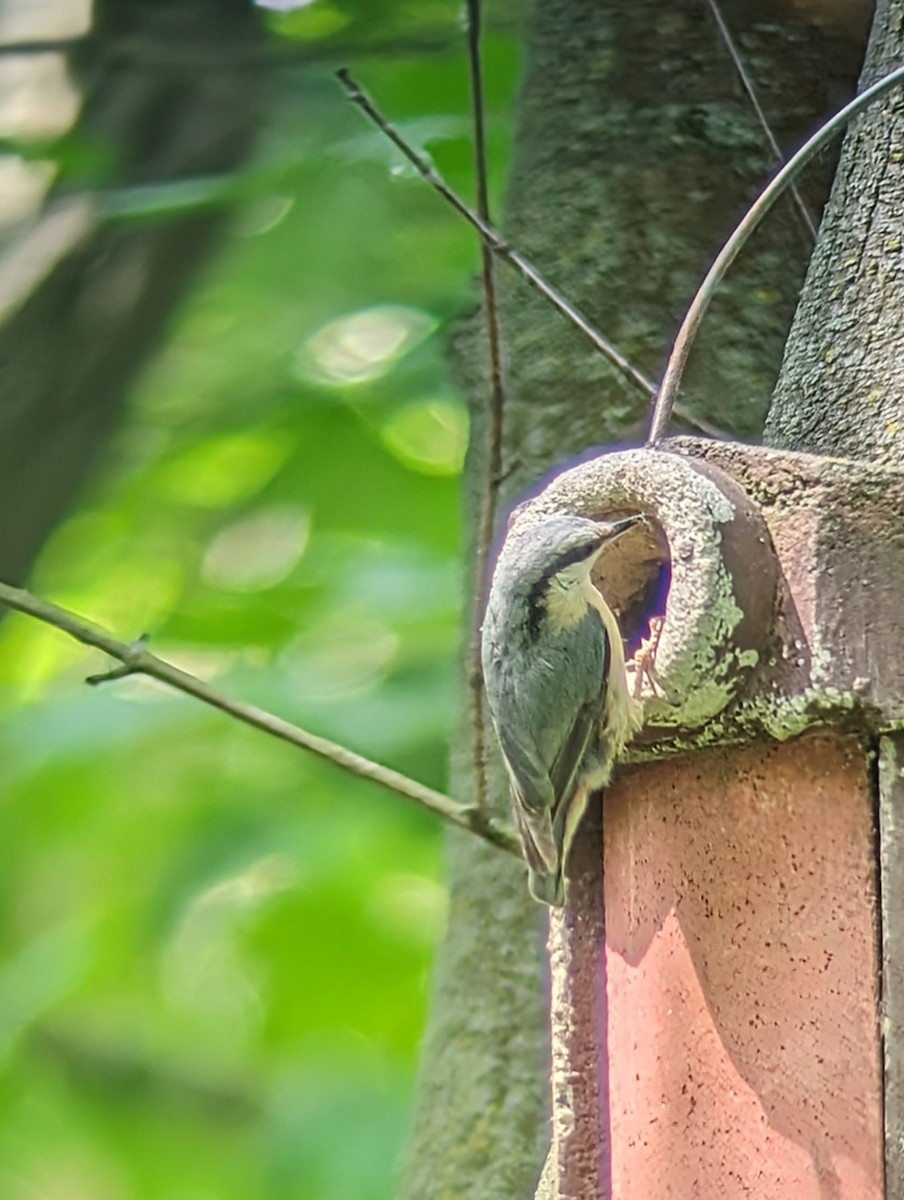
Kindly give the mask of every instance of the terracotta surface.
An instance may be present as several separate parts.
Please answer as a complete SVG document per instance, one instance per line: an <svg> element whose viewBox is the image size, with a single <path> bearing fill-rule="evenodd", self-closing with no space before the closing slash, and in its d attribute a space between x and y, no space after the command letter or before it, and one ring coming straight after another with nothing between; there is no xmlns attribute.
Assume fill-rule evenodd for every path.
<svg viewBox="0 0 904 1200"><path fill-rule="evenodd" d="M866 753L856 738L820 730L788 743L749 747L646 765L631 772L605 798L605 859L613 1196L619 1200L882 1200L883 1157L873 805Z"/></svg>

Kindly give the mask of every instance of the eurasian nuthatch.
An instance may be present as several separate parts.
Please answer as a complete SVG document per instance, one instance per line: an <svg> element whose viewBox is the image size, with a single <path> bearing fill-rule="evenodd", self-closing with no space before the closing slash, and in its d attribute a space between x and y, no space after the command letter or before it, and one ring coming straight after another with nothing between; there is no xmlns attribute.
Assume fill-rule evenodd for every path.
<svg viewBox="0 0 904 1200"><path fill-rule="evenodd" d="M626 676L623 644L616 618L589 577L592 568L603 547L642 519L639 515L604 523L573 516L558 516L510 536L495 568L482 634L482 661L488 702L511 783L516 818L528 866L530 891L538 901L561 907L565 897L565 863L590 793L608 783L615 758L642 723L642 706L631 694Z"/></svg>

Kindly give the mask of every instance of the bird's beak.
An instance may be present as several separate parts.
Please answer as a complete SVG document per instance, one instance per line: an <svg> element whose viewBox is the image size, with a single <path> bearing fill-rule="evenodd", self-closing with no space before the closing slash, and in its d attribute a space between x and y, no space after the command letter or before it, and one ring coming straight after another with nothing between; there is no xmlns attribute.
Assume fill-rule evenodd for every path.
<svg viewBox="0 0 904 1200"><path fill-rule="evenodd" d="M604 544L613 541L629 529L645 520L641 514L635 514L628 517L609 522L600 522L600 529L604 536Z"/></svg>

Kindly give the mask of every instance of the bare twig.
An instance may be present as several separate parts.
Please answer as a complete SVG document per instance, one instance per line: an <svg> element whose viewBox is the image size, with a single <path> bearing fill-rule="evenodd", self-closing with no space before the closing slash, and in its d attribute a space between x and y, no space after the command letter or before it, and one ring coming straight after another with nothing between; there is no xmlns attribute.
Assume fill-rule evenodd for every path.
<svg viewBox="0 0 904 1200"><path fill-rule="evenodd" d="M239 1079L234 1082L189 1071L181 1063L171 1064L141 1054L110 1037L108 1041L78 1035L65 1028L39 1024L29 1024L23 1040L28 1051L63 1068L77 1086L105 1089L117 1106L128 1100L150 1101L173 1111L185 1108L218 1124L248 1122L260 1116L262 1105L251 1083Z"/></svg>
<svg viewBox="0 0 904 1200"><path fill-rule="evenodd" d="M499 232L461 199L434 168L404 138L378 109L346 70L342 69L336 73L350 99L402 153L428 183L475 228L491 251L506 262L573 324L624 377L649 396L655 393L655 385L629 362L613 344L594 328L590 321L541 275L533 265L508 244Z"/></svg>
<svg viewBox="0 0 904 1200"><path fill-rule="evenodd" d="M274 737L311 752L345 770L402 795L447 822L477 835L499 848L520 856L520 849L514 834L501 827L486 814L471 806L463 806L446 796L333 742L313 734L258 707L235 700L217 691L199 679L150 653L143 638L130 645L121 642L77 615L21 589L0 582L0 602L57 628L82 643L99 649L123 664L125 671L118 668L104 676L92 677L95 683L129 674L143 674L156 679Z"/></svg>
<svg viewBox="0 0 904 1200"><path fill-rule="evenodd" d="M737 45L721 11L718 0L706 0L719 32L772 151L777 165L781 166L785 160L785 156L775 137L758 97L753 81L746 68ZM796 186L791 184L790 193L804 227L809 234L811 244L815 242L817 234L816 225Z"/></svg>
<svg viewBox="0 0 904 1200"><path fill-rule="evenodd" d="M892 88L904 81L904 66L900 66L862 92L825 123L792 157L764 189L737 226L714 261L693 299L675 340L652 412L647 444L656 444L666 433L684 370L694 338L716 289L746 242L772 206L811 159L849 120Z"/></svg>
<svg viewBox="0 0 904 1200"><path fill-rule="evenodd" d="M339 70L337 75L350 98L397 147L425 180L461 215L476 229L485 245L497 256L501 258L542 295L591 342L594 347L629 381L650 398L655 397L657 390L652 381L631 365L607 339L593 327L588 318L547 281L533 265L505 241L499 232L461 199L438 173L404 138L376 107L346 70ZM725 431L706 422L678 403L673 409L691 428L716 437L725 436Z"/></svg>
<svg viewBox="0 0 904 1200"><path fill-rule="evenodd" d="M50 53L66 53L87 44L88 35L84 34L68 38L24 40L19 42L0 43L0 56L40 55Z"/></svg>
<svg viewBox="0 0 904 1200"><path fill-rule="evenodd" d="M501 474L505 393L500 322L496 291L495 262L490 246L481 239L481 249L484 313L490 372L490 392L487 422L485 484L479 503L475 550L473 605L470 624L469 669L469 691L477 807L485 808L487 795L483 673L481 659L481 624ZM468 0L468 45L474 136L475 171L477 183L477 213L488 224L490 217L481 54L481 0Z"/></svg>
<svg viewBox="0 0 904 1200"><path fill-rule="evenodd" d="M140 673L135 667L127 665L122 665L104 672L92 675L85 678L85 683L91 686L96 686L128 677Z"/></svg>
<svg viewBox="0 0 904 1200"><path fill-rule="evenodd" d="M458 27L447 23L411 35L350 41L346 39L309 43L274 37L263 44L238 47L219 45L213 42L205 46L150 39L145 37L120 37L108 39L110 56L131 64L177 66L195 66L208 69L226 66L267 64L280 65L331 63L352 57L358 61L367 58L389 58L440 53L459 41ZM0 58L76 52L89 43L90 35L84 34L66 38L0 43ZM511 24L503 20L497 23L497 29L508 30Z"/></svg>

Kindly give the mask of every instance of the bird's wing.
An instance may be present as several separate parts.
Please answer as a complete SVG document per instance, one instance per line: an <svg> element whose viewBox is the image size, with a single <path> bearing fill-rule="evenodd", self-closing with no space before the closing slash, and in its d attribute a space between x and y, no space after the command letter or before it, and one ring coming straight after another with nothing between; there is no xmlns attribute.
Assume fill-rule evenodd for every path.
<svg viewBox="0 0 904 1200"><path fill-rule="evenodd" d="M503 728L499 729L500 740L512 784L515 811L529 865L538 872L559 872L562 864L567 813L578 786L584 757L598 727L600 718L600 703L598 699L580 706L567 737L551 767L547 768L538 758L533 747L527 747Z"/></svg>
<svg viewBox="0 0 904 1200"><path fill-rule="evenodd" d="M579 692L581 702L576 707L571 725L550 769L550 776L554 793L554 807L551 816L553 841L557 852L557 870L561 873L573 837L584 810L587 795L585 775L599 745L600 729L606 700L608 667L611 653L605 629L596 649L598 653L589 655L582 665L584 686Z"/></svg>
<svg viewBox="0 0 904 1200"><path fill-rule="evenodd" d="M572 796L577 786L583 761L594 733L598 731L602 712L602 695L584 704L578 709L570 730L550 770L550 775L557 809Z"/></svg>
<svg viewBox="0 0 904 1200"><path fill-rule="evenodd" d="M533 814L552 809L555 802L555 794L548 769L540 758L535 745L529 744L504 724L500 722L497 727L501 746L513 782L517 787L518 797L523 807Z"/></svg>
<svg viewBox="0 0 904 1200"><path fill-rule="evenodd" d="M497 705L496 728L512 785L515 812L529 867L539 875L560 876L569 838L569 811L579 790L585 761L599 734L605 698L607 665L610 655L607 633L595 611L585 618L600 635L596 640L581 639L581 653L552 681L549 676L538 676L533 686L521 689L517 705ZM563 740L555 749L555 757L549 760L548 724L550 720L563 722ZM554 713L549 712L551 702L558 706ZM517 721L508 718L517 712Z"/></svg>
<svg viewBox="0 0 904 1200"><path fill-rule="evenodd" d="M553 767L553 775L556 782L556 806L552 816L553 837L558 850L562 868L586 805L587 793L586 786L582 788L582 775L586 767L586 755L592 741L598 737L600 720L601 700L596 700L583 706L577 716L570 735ZM582 800L577 804L576 798L578 790L582 790ZM558 780L562 780L561 791L558 785Z"/></svg>
<svg viewBox="0 0 904 1200"><path fill-rule="evenodd" d="M553 870L559 857L553 832L552 817L556 803L556 797L549 773L537 755L535 747L526 745L500 722L497 729L512 788L515 814L529 867L540 872Z"/></svg>

